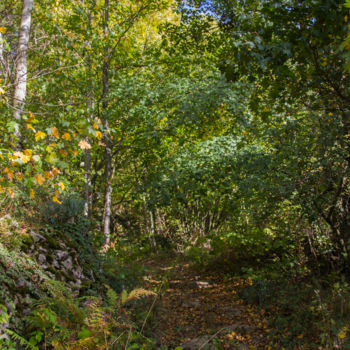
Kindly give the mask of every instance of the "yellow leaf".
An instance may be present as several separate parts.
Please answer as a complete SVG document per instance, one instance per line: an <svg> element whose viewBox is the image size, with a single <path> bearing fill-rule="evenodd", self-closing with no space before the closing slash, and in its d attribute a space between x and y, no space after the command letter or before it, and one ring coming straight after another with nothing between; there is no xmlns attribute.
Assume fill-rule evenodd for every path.
<svg viewBox="0 0 350 350"><path fill-rule="evenodd" d="M19 172L17 172L16 175L17 180L20 181L23 179L23 174Z"/></svg>
<svg viewBox="0 0 350 350"><path fill-rule="evenodd" d="M331 112L327 114L330 116L333 116L333 113Z"/></svg>
<svg viewBox="0 0 350 350"><path fill-rule="evenodd" d="M100 141L102 137L102 133L100 131L96 131L96 136Z"/></svg>
<svg viewBox="0 0 350 350"><path fill-rule="evenodd" d="M42 139L45 139L46 135L44 132L40 131L38 131L35 135L35 140L38 141Z"/></svg>
<svg viewBox="0 0 350 350"><path fill-rule="evenodd" d="M53 198L52 196L52 201L56 203L61 204L61 200L60 202L56 196L54 196Z"/></svg>
<svg viewBox="0 0 350 350"><path fill-rule="evenodd" d="M30 156L24 155L22 156L22 160L25 164L26 163L30 161Z"/></svg>
<svg viewBox="0 0 350 350"><path fill-rule="evenodd" d="M66 134L65 132L62 136L62 139L67 140L67 141L71 139L71 138L70 134L66 132Z"/></svg>
<svg viewBox="0 0 350 350"><path fill-rule="evenodd" d="M343 329L339 331L338 336L341 340L342 339L346 338L346 330Z"/></svg>
<svg viewBox="0 0 350 350"><path fill-rule="evenodd" d="M33 153L30 149L26 149L25 151L24 149L24 154L29 157L31 157Z"/></svg>
<svg viewBox="0 0 350 350"><path fill-rule="evenodd" d="M59 182L58 185L61 189L63 191L65 189L65 185L61 182Z"/></svg>
<svg viewBox="0 0 350 350"><path fill-rule="evenodd" d="M38 175L35 175L35 179L39 185L41 185L45 182L45 178L40 174L36 174Z"/></svg>
<svg viewBox="0 0 350 350"><path fill-rule="evenodd" d="M33 130L35 133L35 131L32 125L31 124L27 124L27 128Z"/></svg>
<svg viewBox="0 0 350 350"><path fill-rule="evenodd" d="M82 149L91 149L91 145L86 141L85 140L81 140L78 145L80 145L78 146Z"/></svg>
<svg viewBox="0 0 350 350"><path fill-rule="evenodd" d="M100 128L99 127L97 123L95 121L93 124L93 128L96 129Z"/></svg>
<svg viewBox="0 0 350 350"><path fill-rule="evenodd" d="M58 139L59 139L60 136L59 135L58 129L56 127L52 127L51 130L51 135Z"/></svg>
<svg viewBox="0 0 350 350"><path fill-rule="evenodd" d="M5 34L6 32L6 27L0 27L0 33Z"/></svg>

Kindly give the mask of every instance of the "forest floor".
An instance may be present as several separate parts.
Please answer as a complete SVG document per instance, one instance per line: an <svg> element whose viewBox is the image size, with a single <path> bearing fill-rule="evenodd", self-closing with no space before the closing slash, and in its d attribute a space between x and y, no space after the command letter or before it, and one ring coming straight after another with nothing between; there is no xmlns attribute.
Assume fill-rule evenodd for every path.
<svg viewBox="0 0 350 350"><path fill-rule="evenodd" d="M152 327L153 336L157 339L159 346L168 346L170 350L179 347L186 349L238 349L242 350L249 349L270 349L268 337L269 330L264 313L253 306L247 305L239 298L238 291L245 285L249 284L249 280L245 280L241 278L228 278L221 274L197 270L187 263L178 259L164 259L144 262L149 272L144 278L146 288L153 288L157 286L161 290L159 298L154 304Z"/></svg>

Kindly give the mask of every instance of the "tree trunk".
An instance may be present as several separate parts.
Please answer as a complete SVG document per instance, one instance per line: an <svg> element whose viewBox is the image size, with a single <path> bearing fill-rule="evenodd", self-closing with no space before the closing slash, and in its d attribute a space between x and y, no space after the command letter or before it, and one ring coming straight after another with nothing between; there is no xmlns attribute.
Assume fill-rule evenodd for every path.
<svg viewBox="0 0 350 350"><path fill-rule="evenodd" d="M84 216L88 218L92 217L91 216L92 208L92 184L91 169L92 165L91 160L91 150L87 149L85 152L84 168L85 184L84 206ZM89 144L89 139L87 136L86 140Z"/></svg>
<svg viewBox="0 0 350 350"><path fill-rule="evenodd" d="M14 111L14 117L17 121L21 121L21 115L22 115L25 102L26 95L27 81L27 55L30 32L31 20L31 14L33 6L33 0L23 0L23 4L21 22L18 45L16 61L16 75L14 87L13 103ZM15 131L15 136L17 139L17 143L20 143L21 134L18 127Z"/></svg>
<svg viewBox="0 0 350 350"><path fill-rule="evenodd" d="M111 218L112 192L112 144L110 136L109 129L108 112L107 114L108 106L109 82L109 52L108 47L106 47L103 68L103 91L102 96L103 118L104 135L105 151L105 179L106 183L105 200L104 207L103 226L106 246L110 245L110 234L111 230L110 226ZM104 33L106 37L108 33L109 7L109 0L105 0L105 14Z"/></svg>
<svg viewBox="0 0 350 350"><path fill-rule="evenodd" d="M0 33L0 76L3 80L5 77L5 71L4 56L4 41L1 31Z"/></svg>
<svg viewBox="0 0 350 350"><path fill-rule="evenodd" d="M92 165L91 150L86 148L85 154L84 167L85 184L84 207L84 216L90 219L92 214L93 195L92 184ZM94 96L94 88L93 79L90 79L89 83L90 89L87 94L87 104L88 118L91 125L94 119L94 109L95 105ZM88 58L88 66L91 73L92 71L92 66L90 58ZM91 22L92 16L90 11L89 15L89 28L91 28ZM90 144L89 136L85 140ZM89 47L91 44L89 42Z"/></svg>

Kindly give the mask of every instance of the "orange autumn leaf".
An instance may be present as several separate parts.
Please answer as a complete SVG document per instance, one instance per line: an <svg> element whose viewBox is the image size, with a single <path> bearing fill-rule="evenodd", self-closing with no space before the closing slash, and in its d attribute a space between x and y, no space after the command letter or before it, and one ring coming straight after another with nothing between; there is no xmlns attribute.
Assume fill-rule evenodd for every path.
<svg viewBox="0 0 350 350"><path fill-rule="evenodd" d="M15 195L13 190L9 188L8 187L7 191L9 194L10 198L14 198L14 194Z"/></svg>
<svg viewBox="0 0 350 350"><path fill-rule="evenodd" d="M56 196L54 196L53 198L52 196L52 201L56 203L61 204L61 200L60 202Z"/></svg>
<svg viewBox="0 0 350 350"><path fill-rule="evenodd" d="M8 180L12 182L13 178L14 172L13 170L9 170L7 173L7 178L10 179Z"/></svg>
<svg viewBox="0 0 350 350"><path fill-rule="evenodd" d="M18 172L14 175L16 175L16 179L19 181L21 181L23 178L23 174L19 172Z"/></svg>
<svg viewBox="0 0 350 350"><path fill-rule="evenodd" d="M54 177L53 173L50 171L46 171L45 170L44 175L46 179L50 179Z"/></svg>
<svg viewBox="0 0 350 350"><path fill-rule="evenodd" d="M53 175L56 176L58 174L60 174L60 170L55 167L52 167L51 172L52 170Z"/></svg>
<svg viewBox="0 0 350 350"><path fill-rule="evenodd" d="M45 178L40 174L36 174L38 175L35 175L35 179L38 184L41 185L45 182Z"/></svg>
<svg viewBox="0 0 350 350"><path fill-rule="evenodd" d="M61 154L64 156L68 156L68 154L64 149L60 149L59 152Z"/></svg>
<svg viewBox="0 0 350 350"><path fill-rule="evenodd" d="M33 122L34 118L34 116L32 112L29 112L29 118L28 116L27 120L29 123Z"/></svg>
<svg viewBox="0 0 350 350"><path fill-rule="evenodd" d="M66 132L66 134L65 132L62 136L62 140L63 139L67 141L71 139L71 135L70 134Z"/></svg>
<svg viewBox="0 0 350 350"><path fill-rule="evenodd" d="M52 127L51 130L51 135L58 139L59 139L60 135L59 137L59 132L57 128L56 127Z"/></svg>

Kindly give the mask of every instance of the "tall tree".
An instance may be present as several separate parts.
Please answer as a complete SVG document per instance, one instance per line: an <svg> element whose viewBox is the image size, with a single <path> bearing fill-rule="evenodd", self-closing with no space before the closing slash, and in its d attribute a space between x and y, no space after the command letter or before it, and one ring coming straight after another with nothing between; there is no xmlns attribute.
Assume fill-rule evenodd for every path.
<svg viewBox="0 0 350 350"><path fill-rule="evenodd" d="M16 59L16 74L14 86L13 100L14 116L13 114L15 120L20 121L23 111L25 103L26 94L27 86L27 75L28 71L27 64L27 56L28 46L30 35L31 21L33 4L33 0L23 0L21 21L19 34L19 38ZM19 143L21 136L19 125L15 130L15 135Z"/></svg>

